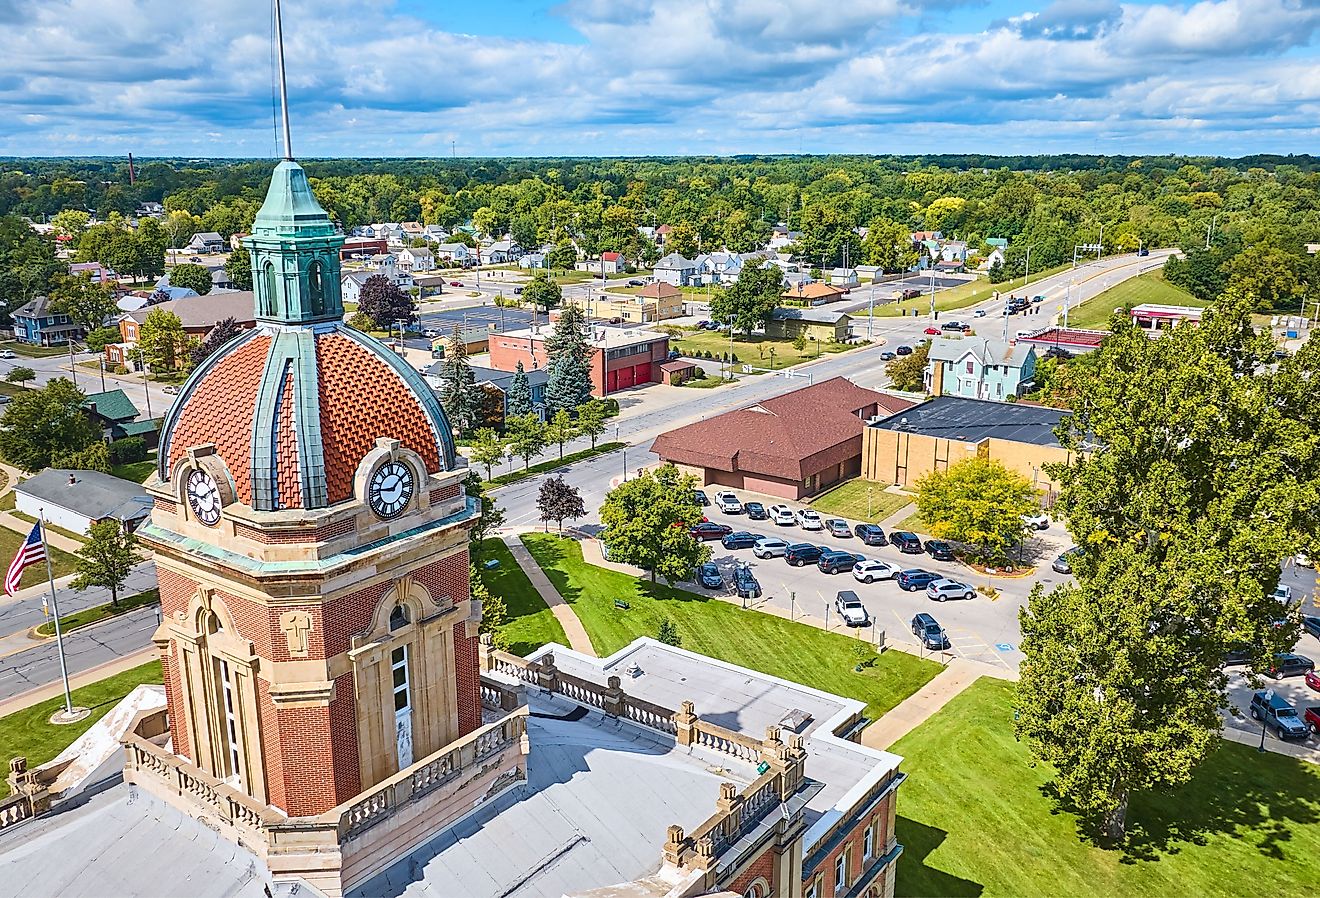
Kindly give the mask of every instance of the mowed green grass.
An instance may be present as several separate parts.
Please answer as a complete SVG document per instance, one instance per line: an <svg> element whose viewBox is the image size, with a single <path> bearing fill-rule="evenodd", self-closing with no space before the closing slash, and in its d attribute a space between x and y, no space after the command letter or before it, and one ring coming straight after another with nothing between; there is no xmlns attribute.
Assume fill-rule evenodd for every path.
<svg viewBox="0 0 1320 898"><path fill-rule="evenodd" d="M499 560L498 567L491 569L481 566L479 574L488 591L504 599L508 611L509 621L503 631L510 641L510 652L523 656L548 643L568 644L568 640L561 626L502 540L495 538L488 538L482 541L482 560Z"/></svg>
<svg viewBox="0 0 1320 898"><path fill-rule="evenodd" d="M0 526L0 555L6 567L14 557L28 533L21 533L6 526ZM55 547L49 547L53 577L57 578L75 573L77 558ZM23 572L20 589L45 583L47 577L46 564L42 562L30 566Z"/></svg>
<svg viewBox="0 0 1320 898"><path fill-rule="evenodd" d="M844 351L855 347L844 344L809 341L801 351L797 350L790 341L772 339L762 334L754 334L748 337L740 333L736 333L731 346L728 334L706 330L684 329L680 336L671 340L671 347L688 357L698 351L714 353L718 357L731 352L740 364L777 369L787 367L831 353Z"/></svg>
<svg viewBox="0 0 1320 898"><path fill-rule="evenodd" d="M888 651L860 672L855 672L855 639L731 604L584 563L579 543L553 534L531 533L522 537L530 552L583 623L599 656L611 654L641 636L656 637L660 621L667 616L677 626L683 648L866 703L868 717L878 717L918 690L938 673L941 666L904 653ZM622 611L613 607L615 599L623 599L631 608Z"/></svg>
<svg viewBox="0 0 1320 898"><path fill-rule="evenodd" d="M1042 790L1050 775L1045 765L1031 766L1026 746L1013 738L1013 684L982 678L889 750L903 757L908 779L899 791L897 837L906 847L898 866L896 893L901 896L972 896L1015 898L1042 896L1102 896L1156 898L1183 896L1300 896L1320 893L1320 766L1224 741L1188 785L1165 795L1135 795L1129 814L1130 846L1125 850L1103 850L1079 839L1075 817L1057 810Z"/></svg>
<svg viewBox="0 0 1320 898"><path fill-rule="evenodd" d="M1069 323L1071 327L1094 329L1106 329L1113 312L1121 308L1129 308L1144 303L1202 307L1208 305L1181 288L1168 283L1164 278L1162 271L1154 271L1119 283L1069 311Z"/></svg>
<svg viewBox="0 0 1320 898"><path fill-rule="evenodd" d="M936 291L936 311L951 311L969 307L991 299L994 292L998 291L1002 294L1021 293L1026 290L1023 279L1019 277L999 284L992 284L984 276L955 287ZM930 306L928 287L922 296L895 303L889 303L875 306L874 317L896 317L915 310L917 314L928 314ZM1071 265L1065 264L1030 274L1029 284L1069 269ZM851 313L854 317L865 317L866 311L858 310Z"/></svg>
<svg viewBox="0 0 1320 898"><path fill-rule="evenodd" d="M912 502L912 497L885 491L885 484L859 479L846 482L810 502L811 506L823 514L845 517L855 521L877 522L891 515Z"/></svg>
<svg viewBox="0 0 1320 898"><path fill-rule="evenodd" d="M73 690L73 705L91 708L91 715L78 723L66 725L52 725L48 719L64 705L63 694L0 718L0 755L7 759L26 756L30 769L53 759L107 713L138 685L146 683L161 684L163 680L160 661L153 661ZM0 778L0 798L9 794L9 786Z"/></svg>

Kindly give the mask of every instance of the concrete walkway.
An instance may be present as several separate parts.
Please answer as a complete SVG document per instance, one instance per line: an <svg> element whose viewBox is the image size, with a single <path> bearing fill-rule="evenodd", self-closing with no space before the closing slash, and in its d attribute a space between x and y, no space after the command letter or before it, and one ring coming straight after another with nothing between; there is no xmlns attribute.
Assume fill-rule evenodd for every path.
<svg viewBox="0 0 1320 898"><path fill-rule="evenodd" d="M1003 677L1005 672L990 665L964 659L955 658L933 679L886 714L863 730L861 742L865 746L881 750L887 749L902 737L924 722L983 675Z"/></svg>
<svg viewBox="0 0 1320 898"><path fill-rule="evenodd" d="M505 544L564 630L571 648L586 655L595 656L595 652L587 632L569 604L558 592L523 544L517 532L506 532L501 535Z"/></svg>

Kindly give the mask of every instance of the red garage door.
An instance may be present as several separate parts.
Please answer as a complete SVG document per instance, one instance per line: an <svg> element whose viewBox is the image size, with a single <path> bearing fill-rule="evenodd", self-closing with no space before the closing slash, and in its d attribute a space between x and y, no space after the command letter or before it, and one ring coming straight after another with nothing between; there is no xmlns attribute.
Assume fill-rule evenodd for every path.
<svg viewBox="0 0 1320 898"><path fill-rule="evenodd" d="M651 381L651 364L648 362L634 366L634 382L637 384L643 384Z"/></svg>
<svg viewBox="0 0 1320 898"><path fill-rule="evenodd" d="M618 380L618 371L609 371L606 380L606 392L609 393L615 392L619 387Z"/></svg>
<svg viewBox="0 0 1320 898"><path fill-rule="evenodd" d="M617 389L624 389L634 385L634 368L630 366L618 370L617 375Z"/></svg>

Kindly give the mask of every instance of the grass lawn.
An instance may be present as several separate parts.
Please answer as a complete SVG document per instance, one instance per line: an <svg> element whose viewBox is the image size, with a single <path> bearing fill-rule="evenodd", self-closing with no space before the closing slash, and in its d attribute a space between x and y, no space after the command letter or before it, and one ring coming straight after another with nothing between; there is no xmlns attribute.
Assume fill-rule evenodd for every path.
<svg viewBox="0 0 1320 898"><path fill-rule="evenodd" d="M107 713L137 685L145 683L161 684L163 680L159 661L152 661L137 667L73 690L72 695L74 705L93 709L87 718L75 724L54 726L48 722L51 715L64 705L63 694L0 719L0 752L7 758L20 756L27 757L30 769L51 760ZM0 778L0 798L9 794L8 784Z"/></svg>
<svg viewBox="0 0 1320 898"><path fill-rule="evenodd" d="M572 270L574 271L556 271L551 274L551 280L560 285L566 285L582 283L589 281L600 281L600 276L591 272Z"/></svg>
<svg viewBox="0 0 1320 898"><path fill-rule="evenodd" d="M551 534L532 533L522 536L523 541L563 597L570 602L587 631L598 654L604 656L620 649L639 636L655 636L661 619L668 616L677 627L684 648L866 703L868 717L877 718L920 688L940 671L939 665L904 653L889 651L860 673L854 672L856 639L759 612L744 610L732 604L584 563L578 542ZM615 608L614 599L623 599L631 606L626 612Z"/></svg>
<svg viewBox="0 0 1320 898"><path fill-rule="evenodd" d="M16 507L16 493L11 490L0 496L0 511L13 511Z"/></svg>
<svg viewBox="0 0 1320 898"><path fill-rule="evenodd" d="M58 346L39 346L11 340L0 342L0 349L10 350L21 356L32 358L39 358L50 357L68 354L68 347L64 345Z"/></svg>
<svg viewBox="0 0 1320 898"><path fill-rule="evenodd" d="M1143 303L1155 303L1186 306L1203 307L1207 304L1186 291L1167 282L1161 269L1121 282L1069 311L1069 323L1071 327L1098 329L1107 329L1108 322L1114 311L1120 308L1128 308Z"/></svg>
<svg viewBox="0 0 1320 898"><path fill-rule="evenodd" d="M486 484L491 487L504 486L517 481L592 457L615 451L626 445L618 442L609 442L597 445L594 450L590 448L567 454L561 459L557 456L558 447L547 447L547 452L553 451L557 454L549 460L532 465L524 470L516 470L509 473L495 476Z"/></svg>
<svg viewBox="0 0 1320 898"><path fill-rule="evenodd" d="M810 340L802 351L795 349L791 341L775 340L762 335L745 336L736 334L732 344L732 352L739 362L767 368L772 366L771 349L774 351L773 368L783 368L833 352L841 352L854 347L844 344L817 343ZM730 341L727 334L705 330L685 329L671 343L671 347L688 357L698 351L709 351L718 356L730 352Z"/></svg>
<svg viewBox="0 0 1320 898"><path fill-rule="evenodd" d="M0 556L8 561L14 557L27 534L18 532L5 526L0 526ZM57 578L76 572L76 558L58 548L50 547L50 555L53 574ZM21 583L22 588L46 583L46 572L44 563L29 566L23 573Z"/></svg>
<svg viewBox="0 0 1320 898"><path fill-rule="evenodd" d="M118 606L112 606L107 603L62 616L60 620L62 633L66 635L73 630L159 602L159 591L154 589L128 596L121 596ZM52 620L37 626L37 633L44 636L54 636L54 625Z"/></svg>
<svg viewBox="0 0 1320 898"><path fill-rule="evenodd" d="M495 569L480 568L479 575L490 593L504 598L510 620L503 630L510 640L510 652L523 656L545 644L553 642L567 646L568 639L560 624L501 539L489 538L482 542L482 560L496 559L501 563Z"/></svg>
<svg viewBox="0 0 1320 898"><path fill-rule="evenodd" d="M998 284L991 284L987 278L979 278L956 287L936 291L936 309L941 312L965 308L988 300L996 290L1003 294L1023 291L1024 281L1018 278ZM929 314L930 298L927 291L922 296L897 303L887 303L882 306L877 305L874 310L874 317L899 317L905 310L909 313L915 309L918 314ZM1056 267L1033 273L1027 283L1031 283L1069 269L1071 262ZM855 317L865 317L865 311L859 310L851 313Z"/></svg>
<svg viewBox="0 0 1320 898"><path fill-rule="evenodd" d="M846 482L810 502L815 509L824 514L841 516L857 521L880 521L912 502L912 497L885 491L884 485L859 478Z"/></svg>
<svg viewBox="0 0 1320 898"><path fill-rule="evenodd" d="M111 466L111 472L113 476L140 484L144 482L156 468L157 461L153 456L145 460L137 462L130 462Z"/></svg>
<svg viewBox="0 0 1320 898"><path fill-rule="evenodd" d="M0 395L15 397L28 391L30 388L24 387L17 384L11 383L4 381L0 381Z"/></svg>
<svg viewBox="0 0 1320 898"><path fill-rule="evenodd" d="M902 519L894 525L893 530L905 530L924 535L929 535L929 529L918 512L914 510L911 514Z"/></svg>
<svg viewBox="0 0 1320 898"><path fill-rule="evenodd" d="M1315 895L1320 878L1320 766L1227 742L1222 743L1189 785L1165 795L1140 794L1133 799L1128 818L1132 844L1125 850L1102 850L1080 841L1073 816L1058 811L1042 791L1050 773L1045 766L1030 767L1026 746L1015 741L1012 730L1013 685L983 678L892 747L909 777L899 792L897 836L906 849L898 864L896 893L901 896L1143 896Z"/></svg>
<svg viewBox="0 0 1320 898"><path fill-rule="evenodd" d="M713 389L731 381L722 378L718 376L709 376L703 377L705 378L685 380L678 386L694 389Z"/></svg>

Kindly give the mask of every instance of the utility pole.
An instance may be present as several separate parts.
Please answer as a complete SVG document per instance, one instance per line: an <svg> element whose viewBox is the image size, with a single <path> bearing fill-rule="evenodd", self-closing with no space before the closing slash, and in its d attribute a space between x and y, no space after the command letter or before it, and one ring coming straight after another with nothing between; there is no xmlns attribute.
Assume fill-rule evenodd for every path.
<svg viewBox="0 0 1320 898"><path fill-rule="evenodd" d="M1211 244L1211 239L1214 228L1217 222L1217 213L1212 218L1212 222L1208 225L1205 246L1205 250L1209 251Z"/></svg>
<svg viewBox="0 0 1320 898"><path fill-rule="evenodd" d="M143 381L145 398L147 409L148 419L153 418L149 391L149 387L143 353L141 349L138 350L139 360L139 366Z"/></svg>
<svg viewBox="0 0 1320 898"><path fill-rule="evenodd" d="M77 382L76 367L74 362L73 349L73 340L70 336L66 341L69 354L70 368L73 382L75 387L77 386Z"/></svg>

